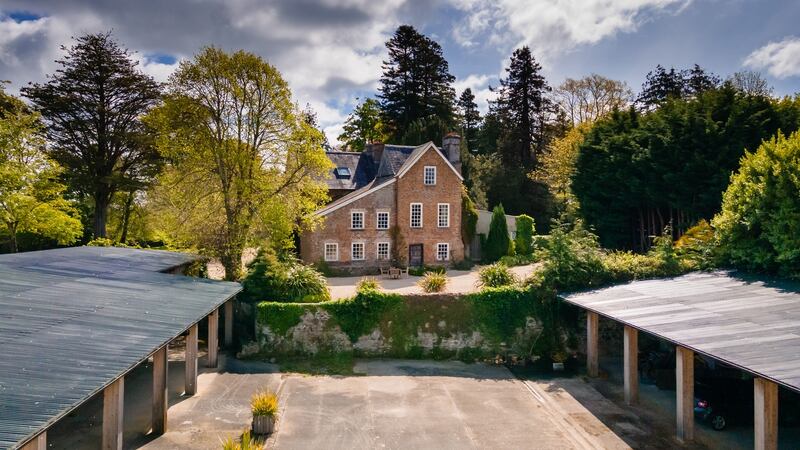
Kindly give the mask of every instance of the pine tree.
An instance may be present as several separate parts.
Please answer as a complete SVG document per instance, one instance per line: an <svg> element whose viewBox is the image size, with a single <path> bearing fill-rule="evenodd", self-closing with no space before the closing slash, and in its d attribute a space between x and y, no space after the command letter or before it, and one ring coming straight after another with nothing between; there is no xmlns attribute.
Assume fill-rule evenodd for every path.
<svg viewBox="0 0 800 450"><path fill-rule="evenodd" d="M668 71L659 64L655 69L647 74L646 79L642 86L642 91L635 102L645 109L652 109L658 106L666 100L670 98L682 98L685 92L684 85L684 79L682 73L672 68Z"/></svg>
<svg viewBox="0 0 800 450"><path fill-rule="evenodd" d="M717 88L721 82L720 78L712 73L706 71L696 63L692 69L685 71L684 77L685 89L686 93L692 96L696 96L708 90Z"/></svg>
<svg viewBox="0 0 800 450"><path fill-rule="evenodd" d="M506 165L529 167L535 165L536 157L546 146L545 130L547 117L553 108L547 94L551 90L541 72L541 67L532 54L528 46L515 50L511 58L510 66L506 68L507 78L501 79L498 98L491 106L500 118L502 130L498 149Z"/></svg>
<svg viewBox="0 0 800 450"><path fill-rule="evenodd" d="M419 124L420 120L431 121L433 116L451 126L455 123L454 105L455 93L452 84L455 79L449 72L449 66L438 43L421 34L410 25L403 25L398 28L393 36L386 44L390 56L383 64L383 74L380 81L379 98L384 120L391 128L393 140L401 140L413 122Z"/></svg>
<svg viewBox="0 0 800 450"><path fill-rule="evenodd" d="M40 113L47 126L47 137L51 145L49 155L66 169L65 175L74 194L89 196L94 202L93 221L94 237L106 237L106 224L109 205L115 193L126 189L137 181L137 174L145 171L160 159L150 140L146 138L146 130L139 119L160 100L160 86L149 76L138 70L131 53L117 44L109 33L87 34L76 39L76 44L67 50L66 58L56 61L60 67L45 84L34 84L22 89L22 93Z"/></svg>
<svg viewBox="0 0 800 450"><path fill-rule="evenodd" d="M461 127L464 140L470 152L477 152L478 148L478 133L481 121L481 117L475 102L475 97L470 88L466 88L462 93L457 102L457 105L461 121Z"/></svg>

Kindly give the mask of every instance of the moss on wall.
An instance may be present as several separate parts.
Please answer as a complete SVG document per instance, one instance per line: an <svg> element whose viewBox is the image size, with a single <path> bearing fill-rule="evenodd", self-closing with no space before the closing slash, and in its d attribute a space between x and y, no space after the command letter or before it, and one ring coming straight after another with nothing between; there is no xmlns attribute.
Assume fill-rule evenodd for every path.
<svg viewBox="0 0 800 450"><path fill-rule="evenodd" d="M558 303L552 294L536 288L506 287L485 290L467 295L454 295L450 294L405 296L368 291L348 299L312 304L263 302L258 305L258 334L262 354L287 355L308 353L308 346L298 344L302 340L318 342L327 340L348 343L340 350L362 356L384 356L414 358L458 358L468 360L508 353L524 356L549 356L556 352L563 352L573 330L565 329ZM311 322L320 320L320 311L325 311L325 326L309 326Z"/></svg>

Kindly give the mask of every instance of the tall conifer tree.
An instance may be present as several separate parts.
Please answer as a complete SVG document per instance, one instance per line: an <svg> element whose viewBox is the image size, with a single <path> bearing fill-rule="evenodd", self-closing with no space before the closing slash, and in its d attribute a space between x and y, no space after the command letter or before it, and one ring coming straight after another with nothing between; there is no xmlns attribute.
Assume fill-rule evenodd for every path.
<svg viewBox="0 0 800 450"><path fill-rule="evenodd" d="M462 93L458 100L457 104L460 116L460 122L464 140L467 144L467 148L472 152L476 152L478 148L478 132L481 120L480 112L478 111L478 107L475 101L475 97L470 88L466 88Z"/></svg>
<svg viewBox="0 0 800 450"><path fill-rule="evenodd" d="M386 44L390 56L383 64L384 71L380 81L379 97L384 120L391 128L393 141L403 140L412 123L416 123L415 129L428 128L436 131L439 127L427 127L419 125L421 121L439 121L451 126L455 123L454 103L456 95L451 83L456 79L449 72L449 66L443 55L442 47L431 39L421 34L410 25L401 25ZM430 139L441 139L441 136L429 136Z"/></svg>

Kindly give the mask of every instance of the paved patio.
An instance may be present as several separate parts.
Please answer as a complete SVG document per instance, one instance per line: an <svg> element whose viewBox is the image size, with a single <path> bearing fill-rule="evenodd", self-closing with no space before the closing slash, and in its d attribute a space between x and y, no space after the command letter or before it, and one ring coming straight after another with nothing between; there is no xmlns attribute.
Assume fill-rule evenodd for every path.
<svg viewBox="0 0 800 450"><path fill-rule="evenodd" d="M448 270L446 274L448 278L448 284L444 292L453 293L468 293L478 290L478 272L481 266L476 266L471 270L467 271L459 270ZM398 294L423 294L422 290L417 284L421 277L411 275L397 280L379 276L372 277L380 284L383 291ZM356 277L331 277L327 278L332 299L352 297L356 292L356 285L364 276ZM536 268L537 264L511 267L510 269L519 279L527 278Z"/></svg>

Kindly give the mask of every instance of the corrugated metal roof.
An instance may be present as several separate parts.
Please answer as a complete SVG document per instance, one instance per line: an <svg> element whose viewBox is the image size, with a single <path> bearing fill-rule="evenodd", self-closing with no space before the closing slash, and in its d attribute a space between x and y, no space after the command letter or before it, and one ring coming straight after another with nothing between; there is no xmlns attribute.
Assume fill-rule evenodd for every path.
<svg viewBox="0 0 800 450"><path fill-rule="evenodd" d="M800 392L800 285L786 281L759 279L730 272L719 271L711 273L694 273L670 279L638 281L589 292L567 295L562 297L568 302L732 365Z"/></svg>
<svg viewBox="0 0 800 450"><path fill-rule="evenodd" d="M77 247L0 256L0 417L0 448L9 448L21 444L100 391L237 293L241 288L239 284L160 273L195 260L198 256L171 252L102 247Z"/></svg>

